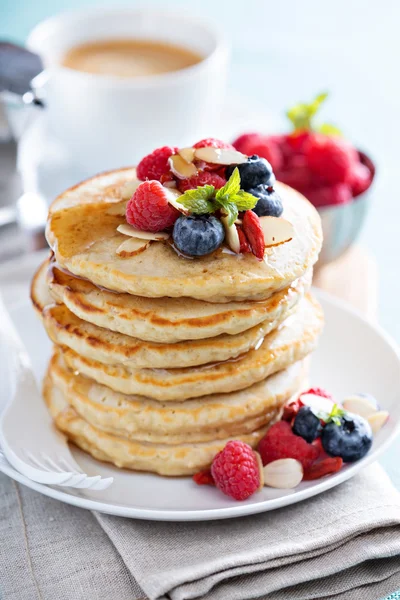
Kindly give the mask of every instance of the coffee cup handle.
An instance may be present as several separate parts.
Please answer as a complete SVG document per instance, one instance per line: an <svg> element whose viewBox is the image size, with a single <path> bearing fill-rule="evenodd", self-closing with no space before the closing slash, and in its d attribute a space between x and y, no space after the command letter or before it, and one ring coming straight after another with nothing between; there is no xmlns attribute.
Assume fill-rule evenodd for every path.
<svg viewBox="0 0 400 600"><path fill-rule="evenodd" d="M0 106L2 103L4 107L2 123L3 125L2 132L2 138L13 138L17 141L21 137L36 119L36 118L46 107L46 100L45 96L44 85L48 82L50 75L47 71L43 71L31 81L30 90L21 95L17 93L4 90L0 93ZM7 136L6 127L9 131Z"/></svg>

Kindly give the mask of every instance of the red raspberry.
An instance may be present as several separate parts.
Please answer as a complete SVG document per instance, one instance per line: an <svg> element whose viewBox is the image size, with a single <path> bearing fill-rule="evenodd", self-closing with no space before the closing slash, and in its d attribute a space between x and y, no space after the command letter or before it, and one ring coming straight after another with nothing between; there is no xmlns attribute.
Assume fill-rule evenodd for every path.
<svg viewBox="0 0 400 600"><path fill-rule="evenodd" d="M244 233L242 228L239 226L237 226L237 230L240 243L240 253L251 253L252 251L249 243Z"/></svg>
<svg viewBox="0 0 400 600"><path fill-rule="evenodd" d="M215 138L209 137L211 138L206 138L201 140L195 144L194 145L193 147L196 148L211 147L221 149L233 149L233 148L232 144L223 141Z"/></svg>
<svg viewBox="0 0 400 600"><path fill-rule="evenodd" d="M137 167L137 178L144 181L148 179L160 181L162 175L168 174L170 171L168 160L170 156L177 153L178 148L174 147L165 146L155 150L150 154L144 157L139 163Z"/></svg>
<svg viewBox="0 0 400 600"><path fill-rule="evenodd" d="M308 443L302 438L294 434L291 429L290 424L284 421L280 421L272 426L259 444L258 449L264 465L276 460L284 458L292 458L301 462L304 469L309 468L319 455L318 447Z"/></svg>
<svg viewBox="0 0 400 600"><path fill-rule="evenodd" d="M292 155L289 159L285 169L280 171L276 172L277 179L302 193L307 190L313 187L315 179L315 175L310 170L305 155Z"/></svg>
<svg viewBox="0 0 400 600"><path fill-rule="evenodd" d="M291 402L285 405L283 410L282 419L284 421L286 421L291 422L294 417L296 416L299 411L304 405L299 398L296 400Z"/></svg>
<svg viewBox="0 0 400 600"><path fill-rule="evenodd" d="M348 184L340 183L333 186L328 186L318 187L314 189L302 190L302 192L306 197L315 207L319 207L335 205L346 204L352 200L352 193Z"/></svg>
<svg viewBox="0 0 400 600"><path fill-rule="evenodd" d="M354 164L358 162L359 158L356 149L343 139L336 136L314 135L307 145L306 155L310 170L314 173L323 177L328 184L345 183L349 182Z"/></svg>
<svg viewBox="0 0 400 600"><path fill-rule="evenodd" d="M294 155L295 151L296 151L289 142L291 136L286 134L282 134L278 135L272 135L268 136L270 143L275 144L280 150L282 157L282 161L279 167L281 169L286 168L287 164Z"/></svg>
<svg viewBox="0 0 400 600"><path fill-rule="evenodd" d="M269 428L267 434L268 436L272 437L276 436L293 435L292 430L290 424L282 420L278 421Z"/></svg>
<svg viewBox="0 0 400 600"><path fill-rule="evenodd" d="M265 246L265 242L264 235L259 218L252 210L249 210L244 213L242 224L243 230L246 237L250 245L253 254L260 260L262 260L264 256Z"/></svg>
<svg viewBox="0 0 400 600"><path fill-rule="evenodd" d="M128 201L126 209L126 219L129 224L138 229L145 231L158 232L172 226L180 214L177 210L168 203L167 190L157 181L152 180L143 182L139 185L131 199Z"/></svg>
<svg viewBox="0 0 400 600"><path fill-rule="evenodd" d="M352 190L353 198L361 194L368 189L371 183L372 179L372 175L368 167L360 162L360 163L354 165L351 174L350 185Z"/></svg>
<svg viewBox="0 0 400 600"><path fill-rule="evenodd" d="M262 471L260 461L258 456L249 445L239 440L234 440L227 443L223 450L216 455L212 463L211 472L216 485L223 493L238 500L245 500L257 491L262 485Z"/></svg>
<svg viewBox="0 0 400 600"><path fill-rule="evenodd" d="M283 156L280 145L283 140L284 136L269 136L256 133L242 134L233 142L233 146L239 151L249 156L255 154L268 160L275 171L281 168L283 164Z"/></svg>
<svg viewBox="0 0 400 600"><path fill-rule="evenodd" d="M305 152L307 145L311 139L313 135L310 131L297 131L287 136L287 143L290 147L293 152L302 154L301 153Z"/></svg>
<svg viewBox="0 0 400 600"><path fill-rule="evenodd" d="M324 459L329 457L329 456L325 451L322 445L322 442L321 437L317 437L312 443L313 446L317 448L319 453L318 460Z"/></svg>
<svg viewBox="0 0 400 600"><path fill-rule="evenodd" d="M328 474L334 473L340 470L343 464L342 458L338 457L329 457L314 464L309 467L304 472L303 480L308 481L318 479Z"/></svg>
<svg viewBox="0 0 400 600"><path fill-rule="evenodd" d="M311 394L329 399L329 400L333 400L333 395L328 392L322 388L318 387L312 387L305 391L300 394L299 399L301 399L301 396L305 394Z"/></svg>
<svg viewBox="0 0 400 600"><path fill-rule="evenodd" d="M237 150L245 154L252 154L252 151L248 152L252 145L258 142L262 138L261 134L257 133L247 133L241 135L233 141L232 146Z"/></svg>
<svg viewBox="0 0 400 600"><path fill-rule="evenodd" d="M219 189L225 185L226 179L222 177L216 173L209 171L199 171L198 174L193 176L188 179L183 179L178 181L178 188L182 193L188 190L197 188L199 186L209 185L213 185L217 189Z"/></svg>
<svg viewBox="0 0 400 600"><path fill-rule="evenodd" d="M208 469L201 471L193 475L193 481L198 485L210 485L215 486L215 483L211 473L211 469Z"/></svg>

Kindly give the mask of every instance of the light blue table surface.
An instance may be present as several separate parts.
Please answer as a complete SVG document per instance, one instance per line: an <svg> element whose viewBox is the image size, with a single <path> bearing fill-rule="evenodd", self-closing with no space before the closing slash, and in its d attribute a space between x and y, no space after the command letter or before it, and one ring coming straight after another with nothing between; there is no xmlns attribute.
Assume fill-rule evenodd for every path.
<svg viewBox="0 0 400 600"><path fill-rule="evenodd" d="M118 5L167 7L172 10L196 14L216 23L225 34L233 47L228 95L247 99L249 110L267 111L280 116L284 108L299 100L306 100L320 90L330 90L332 94L323 116L339 125L348 137L374 157L379 167L373 205L360 241L376 256L379 267L379 316L381 324L400 342L399 298L400 294L400 167L400 79L399 75L400 39L398 30L400 21L400 2L388 0L377 2L338 0L329 3L315 0L245 0L204 0L200 3L187 0L150 0L146 2L119 0ZM57 12L86 6L105 5L90 0L0 0L0 38L23 42L31 28L42 19ZM399 440L383 458L382 462L400 489L400 470L398 466L400 447Z"/></svg>

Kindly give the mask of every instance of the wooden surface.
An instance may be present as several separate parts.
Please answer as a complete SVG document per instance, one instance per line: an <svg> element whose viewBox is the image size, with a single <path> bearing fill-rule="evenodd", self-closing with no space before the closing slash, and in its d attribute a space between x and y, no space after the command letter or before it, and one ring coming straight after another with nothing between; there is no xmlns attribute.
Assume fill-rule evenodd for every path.
<svg viewBox="0 0 400 600"><path fill-rule="evenodd" d="M336 261L320 268L316 269L313 282L315 286L320 288L344 300L352 305L372 320L376 320L377 310L377 287L378 281L376 260L363 248L356 245L350 249L341 257Z"/></svg>

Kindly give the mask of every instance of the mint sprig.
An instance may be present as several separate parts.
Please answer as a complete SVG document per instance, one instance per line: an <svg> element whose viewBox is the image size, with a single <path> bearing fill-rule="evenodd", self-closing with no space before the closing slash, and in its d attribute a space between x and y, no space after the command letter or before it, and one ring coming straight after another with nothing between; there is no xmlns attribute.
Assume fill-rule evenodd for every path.
<svg viewBox="0 0 400 600"><path fill-rule="evenodd" d="M299 103L288 110L286 114L288 118L292 123L294 132L311 131L317 131L326 135L341 135L340 129L333 125L328 123L319 124L315 124L315 117L322 105L326 100L329 94L325 92L317 95L311 103Z"/></svg>
<svg viewBox="0 0 400 600"><path fill-rule="evenodd" d="M215 212L220 209L228 216L228 222L229 226L233 225L238 216L239 211L244 211L253 209L259 199L240 189L240 174L238 168L236 167L229 179L223 187L217 190L211 185L200 186L195 189L185 191L182 195L177 198L177 202L181 204L193 214L210 214Z"/></svg>
<svg viewBox="0 0 400 600"><path fill-rule="evenodd" d="M315 413L317 417L324 421L326 423L332 422L339 427L341 424L340 418L346 414L346 411L337 404L335 403L332 408L330 412L319 411Z"/></svg>
<svg viewBox="0 0 400 600"><path fill-rule="evenodd" d="M178 197L177 201L194 214L207 214L215 211L212 202L210 201L213 197L215 193L215 188L211 185L203 185L205 186L200 186L195 189L188 190Z"/></svg>

